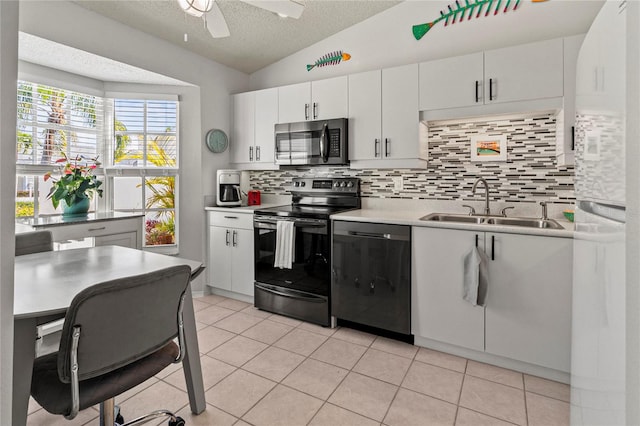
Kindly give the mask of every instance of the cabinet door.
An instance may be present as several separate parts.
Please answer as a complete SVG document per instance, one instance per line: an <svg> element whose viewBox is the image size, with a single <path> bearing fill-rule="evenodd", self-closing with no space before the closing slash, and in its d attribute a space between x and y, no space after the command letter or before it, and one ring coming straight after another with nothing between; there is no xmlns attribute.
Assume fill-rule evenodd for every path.
<svg viewBox="0 0 640 426"><path fill-rule="evenodd" d="M418 76L418 63L405 66L391 68L382 70L382 137L381 150L383 158L392 159L415 158L419 157L419 133Z"/></svg>
<svg viewBox="0 0 640 426"><path fill-rule="evenodd" d="M477 235L479 247L483 247L483 233L456 230L420 227L413 227L412 250L412 330L414 335L484 352L484 307L474 306L462 299L464 270L463 266L464 258L473 249Z"/></svg>
<svg viewBox="0 0 640 426"><path fill-rule="evenodd" d="M232 283L231 290L245 295L253 296L254 292L254 243L253 238L254 234L252 230L238 229L232 230L232 254L231 265L226 267L232 269Z"/></svg>
<svg viewBox="0 0 640 426"><path fill-rule="evenodd" d="M288 123L305 121L311 119L311 83L301 83L292 85L284 86L278 88L278 123Z"/></svg>
<svg viewBox="0 0 640 426"><path fill-rule="evenodd" d="M485 104L555 97L563 97L563 43L562 38L500 49L485 51L484 60Z"/></svg>
<svg viewBox="0 0 640 426"><path fill-rule="evenodd" d="M133 248L139 248L137 245L137 232L128 232L124 233L95 237L94 240L94 246L101 246L112 245Z"/></svg>
<svg viewBox="0 0 640 426"><path fill-rule="evenodd" d="M569 238L558 238L526 235L487 233L486 250L492 260L489 265L489 285L487 297L485 324L486 352L566 372L570 371L572 280L573 239Z"/></svg>
<svg viewBox="0 0 640 426"><path fill-rule="evenodd" d="M313 120L321 120L347 117L348 113L348 80L346 76L316 81L311 82L312 103L311 108L311 115Z"/></svg>
<svg viewBox="0 0 640 426"><path fill-rule="evenodd" d="M479 105L483 105L483 71L484 61L482 52L472 54L426 62L419 64L420 110L431 110Z"/></svg>
<svg viewBox="0 0 640 426"><path fill-rule="evenodd" d="M278 88L272 88L255 92L255 143L254 161L264 163L274 164L274 127L278 120Z"/></svg>
<svg viewBox="0 0 640 426"><path fill-rule="evenodd" d="M381 158L382 105L381 70L367 72L350 75L348 81L349 123L349 154L351 160L368 160Z"/></svg>
<svg viewBox="0 0 640 426"><path fill-rule="evenodd" d="M254 124L255 96L254 92L235 94L233 97L233 127L232 138L230 142L231 161L235 163L249 163L254 157L253 149L254 141Z"/></svg>
<svg viewBox="0 0 640 426"><path fill-rule="evenodd" d="M232 229L221 227L209 226L209 255L210 285L225 290L231 290L231 278L232 274L231 255Z"/></svg>

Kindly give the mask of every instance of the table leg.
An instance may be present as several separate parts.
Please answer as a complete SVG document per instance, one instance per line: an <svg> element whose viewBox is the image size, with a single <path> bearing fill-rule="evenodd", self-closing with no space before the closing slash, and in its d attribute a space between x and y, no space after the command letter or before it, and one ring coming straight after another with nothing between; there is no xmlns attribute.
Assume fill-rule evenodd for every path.
<svg viewBox="0 0 640 426"><path fill-rule="evenodd" d="M34 317L25 319L14 319L13 377L12 412L12 426L22 426L26 425L32 375L33 364L35 357L35 345L37 334L37 321Z"/></svg>
<svg viewBox="0 0 640 426"><path fill-rule="evenodd" d="M200 414L205 410L206 406L198 343L191 289L190 284L186 291L185 301L183 311L183 315L186 351L183 361L183 367L189 399L191 410L194 414Z"/></svg>

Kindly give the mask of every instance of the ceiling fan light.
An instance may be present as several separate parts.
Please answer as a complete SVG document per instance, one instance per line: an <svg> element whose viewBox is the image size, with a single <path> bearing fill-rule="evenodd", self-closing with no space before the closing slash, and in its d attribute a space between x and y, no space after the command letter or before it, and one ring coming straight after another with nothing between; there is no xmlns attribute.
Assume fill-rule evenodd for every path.
<svg viewBox="0 0 640 426"><path fill-rule="evenodd" d="M202 17L203 15L211 10L213 0L178 0L180 7L188 14L197 17Z"/></svg>
<svg viewBox="0 0 640 426"><path fill-rule="evenodd" d="M288 18L288 15L283 13L278 13L280 12L276 13L278 17L283 18L283 19Z"/></svg>

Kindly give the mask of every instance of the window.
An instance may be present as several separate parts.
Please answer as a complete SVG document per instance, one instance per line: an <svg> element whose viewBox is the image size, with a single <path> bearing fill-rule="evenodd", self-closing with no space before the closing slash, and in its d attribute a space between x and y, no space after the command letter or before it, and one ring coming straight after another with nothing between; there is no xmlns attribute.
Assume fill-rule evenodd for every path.
<svg viewBox="0 0 640 426"><path fill-rule="evenodd" d="M16 184L16 216L21 217L56 213L50 201L46 200L52 181L44 182L43 176L47 171L56 171L56 160L64 157L73 158L80 156L93 159L100 154L99 143L103 127L103 98L19 80L17 95L17 127L16 150L17 175ZM91 210L96 208L94 199Z"/></svg>
<svg viewBox="0 0 640 426"><path fill-rule="evenodd" d="M178 100L112 99L109 104L113 115L113 132L109 152L111 165L106 168L111 185L111 204L114 211L141 212L145 214L145 245L150 246L176 244L176 185L179 173L178 164L178 140L177 136L178 120Z"/></svg>

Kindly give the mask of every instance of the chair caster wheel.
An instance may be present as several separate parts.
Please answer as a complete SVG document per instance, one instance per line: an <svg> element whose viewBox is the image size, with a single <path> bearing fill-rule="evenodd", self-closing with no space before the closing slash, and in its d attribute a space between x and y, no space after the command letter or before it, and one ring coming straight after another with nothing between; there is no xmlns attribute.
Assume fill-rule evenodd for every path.
<svg viewBox="0 0 640 426"><path fill-rule="evenodd" d="M181 417L176 417L175 421L171 421L171 419L168 424L170 426L185 426L186 423L185 422Z"/></svg>

